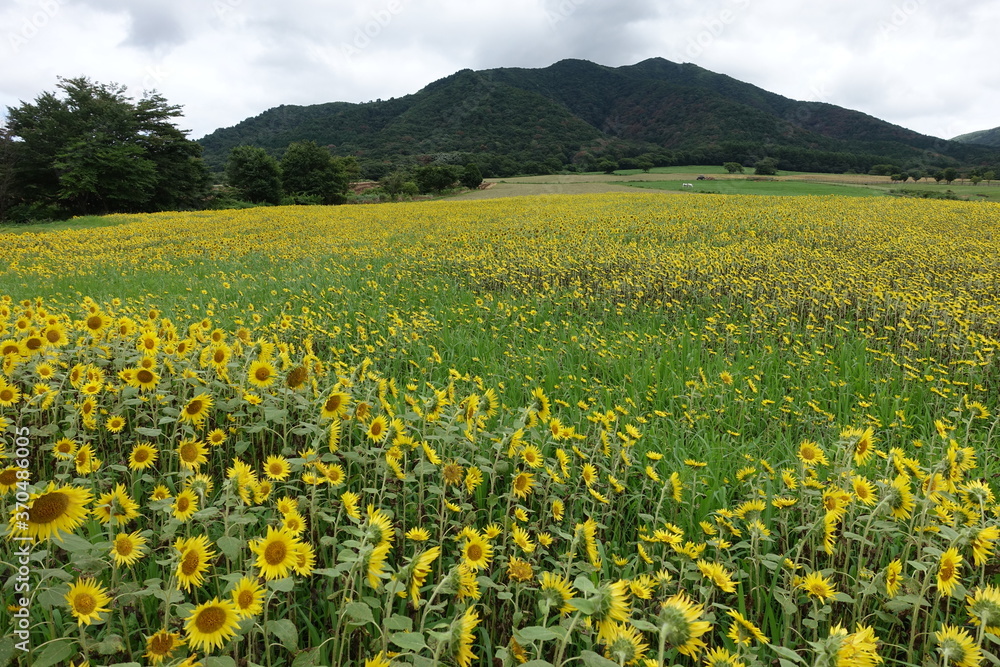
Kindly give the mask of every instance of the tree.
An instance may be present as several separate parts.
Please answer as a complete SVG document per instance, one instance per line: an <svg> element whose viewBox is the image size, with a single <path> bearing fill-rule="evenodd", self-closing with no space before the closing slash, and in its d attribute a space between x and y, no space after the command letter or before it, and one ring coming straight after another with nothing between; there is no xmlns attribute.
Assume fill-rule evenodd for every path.
<svg viewBox="0 0 1000 667"><path fill-rule="evenodd" d="M465 167L460 179L461 184L468 189L476 189L483 183L483 176L478 166L474 163L469 163Z"/></svg>
<svg viewBox="0 0 1000 667"><path fill-rule="evenodd" d="M777 161L773 158L764 158L755 163L755 169L754 173L757 175L773 175L777 174Z"/></svg>
<svg viewBox="0 0 1000 667"><path fill-rule="evenodd" d="M991 184L989 183L996 178L996 174L992 169L983 173L983 179L986 180L987 184Z"/></svg>
<svg viewBox="0 0 1000 667"><path fill-rule="evenodd" d="M738 162L724 162L723 166L729 174L738 173L744 173L744 169L743 165Z"/></svg>
<svg viewBox="0 0 1000 667"><path fill-rule="evenodd" d="M916 182L920 181L925 175L922 170L918 169L914 169L909 171L909 176Z"/></svg>
<svg viewBox="0 0 1000 667"><path fill-rule="evenodd" d="M952 167L946 167L942 172L942 177L946 182L949 186L958 176L958 173L956 169Z"/></svg>
<svg viewBox="0 0 1000 667"><path fill-rule="evenodd" d="M943 170L937 170L932 176L936 183L940 183L945 177Z"/></svg>
<svg viewBox="0 0 1000 667"><path fill-rule="evenodd" d="M236 190L240 198L253 203L261 203L280 204L282 195L281 169L277 160L262 148L244 145L235 147L230 153L226 166L226 177L229 185Z"/></svg>
<svg viewBox="0 0 1000 667"><path fill-rule="evenodd" d="M15 169L17 161L19 147L7 127L0 127L0 221L6 220L8 209L16 202L16 195L14 186L15 180Z"/></svg>
<svg viewBox="0 0 1000 667"><path fill-rule="evenodd" d="M429 165L420 167L415 170L414 179L421 192L426 193L435 192L439 192L451 186L458 180L462 173L461 168L455 165Z"/></svg>
<svg viewBox="0 0 1000 667"><path fill-rule="evenodd" d="M19 159L13 174L14 184L25 202L32 205L54 207L64 215L78 215L197 208L208 191L208 172L200 158L201 147L175 126L172 120L180 115L181 107L169 104L158 93L147 93L137 102L125 95L125 88L116 84L102 84L80 77L59 80L58 88L63 96L50 92L42 93L34 102L8 108L8 127L11 137L17 137Z"/></svg>
<svg viewBox="0 0 1000 667"><path fill-rule="evenodd" d="M291 196L302 196L319 201L325 204L336 204L344 202L349 183L349 177L343 165L332 157L327 149L319 146L313 141L298 141L289 145L280 163L282 184L285 194Z"/></svg>
<svg viewBox="0 0 1000 667"><path fill-rule="evenodd" d="M597 163L596 168L606 174L613 174L618 168L618 163L612 160L606 158L601 160Z"/></svg>
<svg viewBox="0 0 1000 667"><path fill-rule="evenodd" d="M653 162L649 160L645 159L639 159L637 163L637 168L641 169L644 173L649 173L651 169L655 166Z"/></svg>

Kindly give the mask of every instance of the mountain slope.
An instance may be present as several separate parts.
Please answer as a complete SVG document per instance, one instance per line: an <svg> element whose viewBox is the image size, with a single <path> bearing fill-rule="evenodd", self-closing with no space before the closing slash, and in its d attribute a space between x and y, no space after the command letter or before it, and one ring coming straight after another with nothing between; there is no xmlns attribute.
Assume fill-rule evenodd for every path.
<svg viewBox="0 0 1000 667"><path fill-rule="evenodd" d="M552 165L593 164L598 158L646 155L660 164L733 160L748 163L765 156L777 157L783 168L837 171L869 168L874 162L918 163L927 168L937 165L1000 163L997 152L986 147L935 139L864 114L825 103L796 101L697 66L656 58L614 69L583 60L565 60L540 69L506 68L479 71L463 70L402 98L363 104L333 103L308 106L280 106L228 128L217 130L201 140L208 165L219 171L232 147L246 142L280 154L290 141L313 140L340 155L355 155L364 163L402 163L442 158L444 154L471 154L496 172L502 162L508 170L529 161Z"/></svg>
<svg viewBox="0 0 1000 667"><path fill-rule="evenodd" d="M954 137L951 141L1000 148L1000 127L990 129L972 132Z"/></svg>

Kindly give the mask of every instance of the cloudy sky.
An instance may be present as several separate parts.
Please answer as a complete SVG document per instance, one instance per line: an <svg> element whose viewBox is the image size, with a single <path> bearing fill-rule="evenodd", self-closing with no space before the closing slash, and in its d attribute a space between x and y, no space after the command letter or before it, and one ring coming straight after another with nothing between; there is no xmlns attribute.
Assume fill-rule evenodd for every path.
<svg viewBox="0 0 1000 667"><path fill-rule="evenodd" d="M195 139L281 104L308 104L335 101L359 102L405 95L462 68L543 67L565 58L587 59L610 67L632 64L651 57L690 62L796 99L824 101L865 112L922 133L943 137L1000 126L1000 67L995 66L996 29L1000 22L1000 3L995 0L837 0L833 2L792 2L780 0L4 0L0 13L0 111L56 89L57 77L89 76L92 80L125 84L132 96L153 88L185 110L179 125Z"/></svg>

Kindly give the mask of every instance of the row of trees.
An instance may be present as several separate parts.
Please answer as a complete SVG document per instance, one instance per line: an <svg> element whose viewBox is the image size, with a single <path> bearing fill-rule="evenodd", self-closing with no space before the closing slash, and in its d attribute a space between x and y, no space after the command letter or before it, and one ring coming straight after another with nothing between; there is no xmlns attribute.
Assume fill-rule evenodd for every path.
<svg viewBox="0 0 1000 667"><path fill-rule="evenodd" d="M136 101L126 96L124 86L94 83L83 77L59 80L58 88L61 94L45 92L33 102L8 108L6 126L0 130L0 219L22 220L117 212L140 212L200 208L210 187L210 176L201 159L201 148L171 121L180 115L180 107L168 104L163 97L153 92Z"/></svg>
<svg viewBox="0 0 1000 667"><path fill-rule="evenodd" d="M339 158L332 156L328 150L312 141L302 141L290 144L280 161L261 148L250 146L238 146L231 151L226 167L226 180L240 200L257 204L340 204L346 201L351 182L358 180L360 172L354 157Z"/></svg>

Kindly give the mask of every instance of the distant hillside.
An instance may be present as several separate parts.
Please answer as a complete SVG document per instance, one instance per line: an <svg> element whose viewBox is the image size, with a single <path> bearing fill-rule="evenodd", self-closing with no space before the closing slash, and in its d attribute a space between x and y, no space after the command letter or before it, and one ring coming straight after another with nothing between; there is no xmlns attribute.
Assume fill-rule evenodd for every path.
<svg viewBox="0 0 1000 667"><path fill-rule="evenodd" d="M583 60L565 60L541 69L504 68L480 71L462 70L406 97L360 104L338 102L308 106L279 106L231 127L218 130L201 139L210 168L221 171L230 150L240 144L257 145L279 155L292 140L313 140L340 155L356 155L370 176L398 164L475 159L489 176L514 173L527 164L546 171L571 166L591 169L599 159L641 158L657 164L698 164L737 161L750 164L763 157L777 157L780 168L816 171L866 171L874 163L919 164L926 169L934 166L1000 163L1000 153L981 146L944 141L908 130L865 114L824 103L796 101L697 66L656 58L614 69Z"/></svg>
<svg viewBox="0 0 1000 667"><path fill-rule="evenodd" d="M992 129L972 132L954 137L951 141L1000 148L1000 126Z"/></svg>

